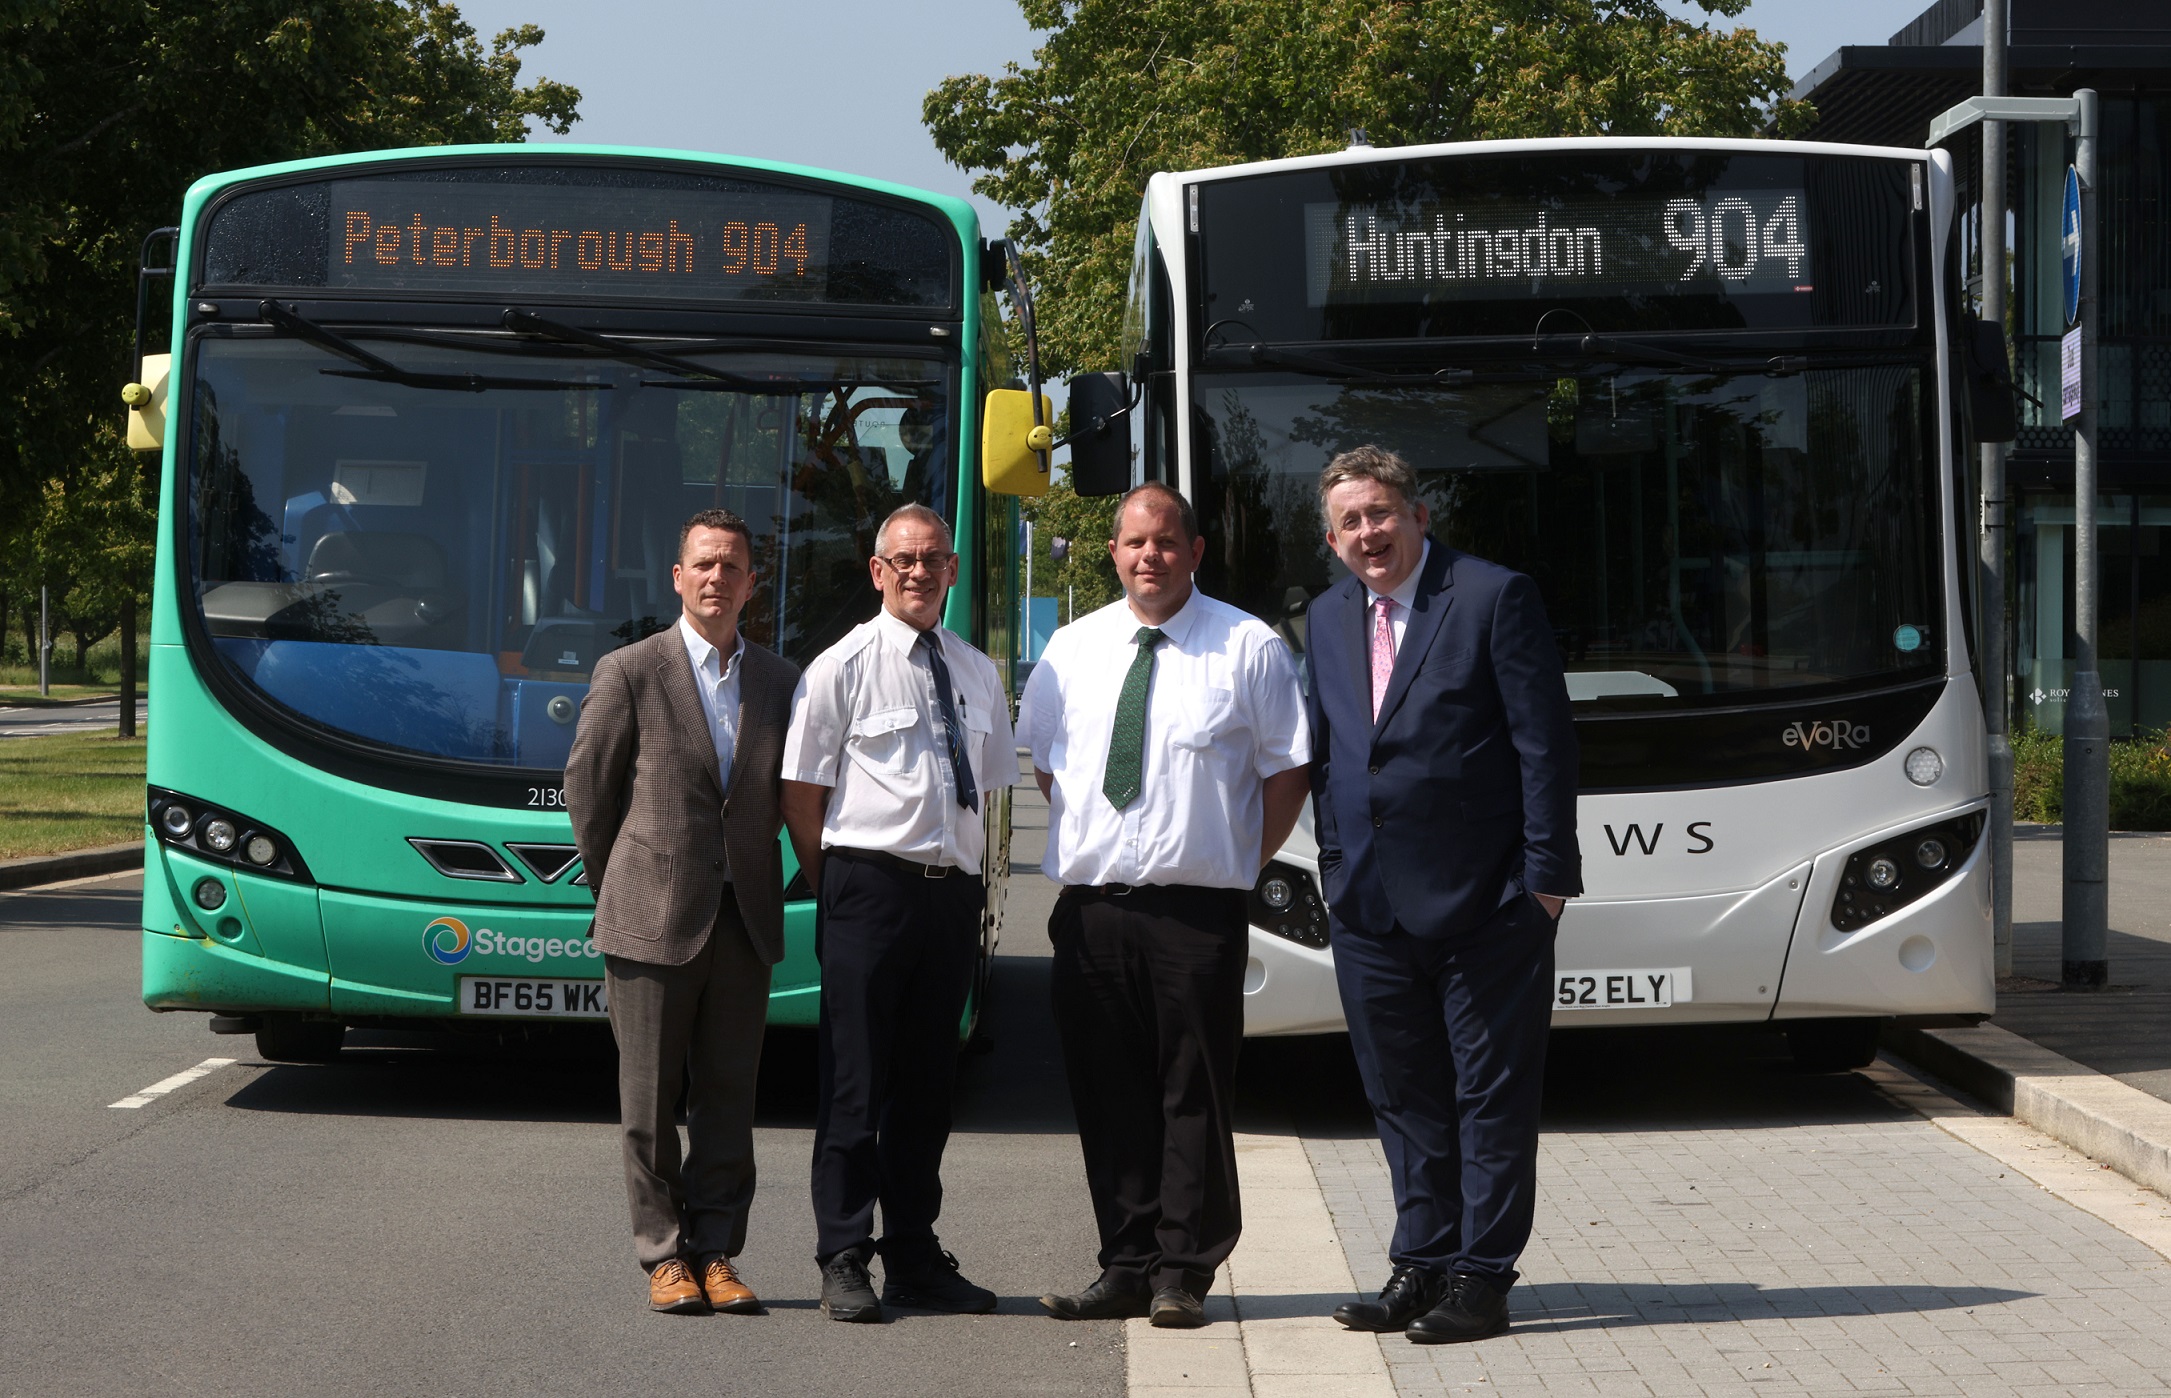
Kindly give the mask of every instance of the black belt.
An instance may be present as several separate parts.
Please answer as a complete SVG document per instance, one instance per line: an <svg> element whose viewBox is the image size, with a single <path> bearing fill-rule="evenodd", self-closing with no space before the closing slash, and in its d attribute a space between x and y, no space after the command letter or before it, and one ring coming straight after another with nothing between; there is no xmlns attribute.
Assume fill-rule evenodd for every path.
<svg viewBox="0 0 2171 1398"><path fill-rule="evenodd" d="M1104 897L1126 897L1135 894L1174 896L1220 894L1227 893L1241 896L1246 890L1183 884L1140 885L1112 882L1099 885L1066 885L1062 891Z"/></svg>
<svg viewBox="0 0 2171 1398"><path fill-rule="evenodd" d="M920 863L883 851L854 847L839 846L829 849L828 854L851 856L886 866L902 874L930 879L943 879L955 873L962 874L967 872L956 866Z"/></svg>

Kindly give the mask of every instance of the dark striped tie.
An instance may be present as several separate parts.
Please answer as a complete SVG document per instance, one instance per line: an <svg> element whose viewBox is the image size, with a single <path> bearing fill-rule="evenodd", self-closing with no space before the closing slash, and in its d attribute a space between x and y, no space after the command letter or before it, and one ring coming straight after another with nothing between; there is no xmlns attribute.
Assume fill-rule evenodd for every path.
<svg viewBox="0 0 2171 1398"><path fill-rule="evenodd" d="M1165 638L1161 630L1142 626L1135 637L1137 652L1125 677L1116 708L1104 778L1103 792L1118 811L1137 798L1141 788L1145 723L1154 664L1155 647Z"/></svg>
<svg viewBox="0 0 2171 1398"><path fill-rule="evenodd" d="M954 708L951 678L935 627L921 632L918 643L926 651L938 700L947 757L951 768L959 805L974 812L979 810L978 794L964 740L964 732Z"/></svg>

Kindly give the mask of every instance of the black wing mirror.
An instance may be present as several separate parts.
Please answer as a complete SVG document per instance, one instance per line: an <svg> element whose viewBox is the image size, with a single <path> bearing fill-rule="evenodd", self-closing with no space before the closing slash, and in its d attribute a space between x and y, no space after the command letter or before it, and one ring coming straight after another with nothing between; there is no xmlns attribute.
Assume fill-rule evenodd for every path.
<svg viewBox="0 0 2171 1398"><path fill-rule="evenodd" d="M2018 434L2017 390L2013 380L2003 327L1998 322L1969 318L1966 325L1966 380L1972 424L1971 436L1979 443L2013 442Z"/></svg>
<svg viewBox="0 0 2171 1398"><path fill-rule="evenodd" d="M1132 485L1131 436L1126 418L1133 404L1122 372L1082 374L1069 380L1070 448L1070 482L1074 493L1082 497L1120 495Z"/></svg>

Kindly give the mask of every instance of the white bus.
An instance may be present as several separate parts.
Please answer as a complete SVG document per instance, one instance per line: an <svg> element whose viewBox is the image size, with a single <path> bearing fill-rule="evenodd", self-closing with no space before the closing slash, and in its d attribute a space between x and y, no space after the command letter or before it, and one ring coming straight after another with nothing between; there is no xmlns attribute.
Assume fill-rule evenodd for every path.
<svg viewBox="0 0 2171 1398"><path fill-rule="evenodd" d="M1587 892L1566 911L1558 941L1557 1027L1775 1022L1805 1065L1866 1063L1884 1018L1971 1022L1994 1007L1985 735L1971 653L1970 348L1982 334L1962 308L1953 172L1944 153L1771 141L1613 138L1517 141L1374 149L1152 177L1143 203L1126 319L1125 372L1074 381L1075 471L1082 491L1161 478L1195 501L1208 544L1200 585L1271 622L1303 656L1307 602L1342 574L1324 541L1314 481L1332 453L1369 441L1397 450L1419 470L1437 538L1535 577L1563 653L1581 746L1580 834ZM1246 1025L1253 1036L1342 1028L1308 818L1254 890Z"/></svg>

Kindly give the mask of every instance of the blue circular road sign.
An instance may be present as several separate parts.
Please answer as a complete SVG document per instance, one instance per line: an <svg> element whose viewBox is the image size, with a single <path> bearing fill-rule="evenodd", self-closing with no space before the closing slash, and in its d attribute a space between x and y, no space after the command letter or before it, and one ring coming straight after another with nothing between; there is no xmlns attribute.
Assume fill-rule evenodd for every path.
<svg viewBox="0 0 2171 1398"><path fill-rule="evenodd" d="M2068 325L2078 323L2080 310L2081 244L2080 190L2076 168L2069 166L2065 184L2061 235L2064 311Z"/></svg>

